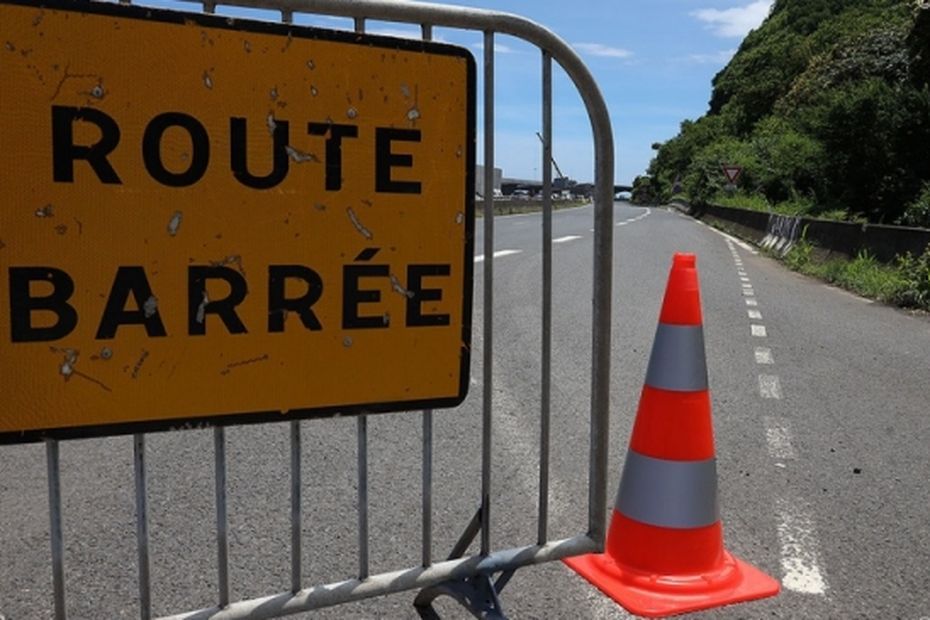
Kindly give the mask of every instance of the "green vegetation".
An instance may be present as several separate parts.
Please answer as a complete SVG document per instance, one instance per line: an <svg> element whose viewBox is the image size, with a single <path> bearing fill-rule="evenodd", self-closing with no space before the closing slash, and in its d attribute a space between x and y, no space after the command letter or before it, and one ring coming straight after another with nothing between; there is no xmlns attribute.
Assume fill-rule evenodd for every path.
<svg viewBox="0 0 930 620"><path fill-rule="evenodd" d="M930 183L925 183L920 194L907 207L902 217L902 221L903 225L930 228Z"/></svg>
<svg viewBox="0 0 930 620"><path fill-rule="evenodd" d="M909 254L899 258L895 265L886 265L877 261L867 253L861 253L854 259L835 258L823 261L818 260L814 246L802 238L782 259L792 269L824 280L863 296L899 306L930 310L930 245L921 257L914 257Z"/></svg>
<svg viewBox="0 0 930 620"><path fill-rule="evenodd" d="M912 0L776 0L768 20L747 36L734 58L714 79L708 114L695 121L683 121L679 135L658 147L648 175L634 181L634 199L644 202L664 200L679 192L696 204L718 202L785 213L880 223L930 226L930 7ZM727 197L721 164L742 166L738 193Z"/></svg>

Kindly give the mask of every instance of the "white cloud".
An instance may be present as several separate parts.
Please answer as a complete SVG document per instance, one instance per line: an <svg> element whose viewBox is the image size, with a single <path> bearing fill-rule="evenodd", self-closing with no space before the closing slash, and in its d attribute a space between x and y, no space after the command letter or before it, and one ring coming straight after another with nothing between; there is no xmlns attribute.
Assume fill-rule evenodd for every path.
<svg viewBox="0 0 930 620"><path fill-rule="evenodd" d="M692 16L705 23L717 36L726 37L743 37L751 30L759 26L768 15L772 4L772 0L756 0L747 5L724 9L703 9L692 12Z"/></svg>
<svg viewBox="0 0 930 620"><path fill-rule="evenodd" d="M598 43L574 43L573 46L580 51L586 54L594 56L613 58L629 58L634 54L630 51L625 49L613 47Z"/></svg>
<svg viewBox="0 0 930 620"><path fill-rule="evenodd" d="M494 49L495 53L504 54L509 54L516 53L516 50L506 45L494 42ZM471 47L479 51L484 51L484 44L480 42L472 43Z"/></svg>
<svg viewBox="0 0 930 620"><path fill-rule="evenodd" d="M723 65L729 62L735 54L737 50L735 49L729 49L716 52L703 54L692 54L686 57L686 60L691 63L702 64Z"/></svg>

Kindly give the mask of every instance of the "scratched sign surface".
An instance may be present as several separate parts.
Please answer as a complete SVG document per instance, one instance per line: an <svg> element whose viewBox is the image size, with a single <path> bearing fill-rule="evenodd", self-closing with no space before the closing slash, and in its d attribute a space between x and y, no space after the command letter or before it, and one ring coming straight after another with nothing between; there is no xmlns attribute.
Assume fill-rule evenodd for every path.
<svg viewBox="0 0 930 620"><path fill-rule="evenodd" d="M474 214L474 61L466 50L445 45L100 4L44 3L42 8L8 1L0 4L0 379L0 442L153 430L203 423L238 423L323 415L453 406L465 397L468 381Z"/></svg>

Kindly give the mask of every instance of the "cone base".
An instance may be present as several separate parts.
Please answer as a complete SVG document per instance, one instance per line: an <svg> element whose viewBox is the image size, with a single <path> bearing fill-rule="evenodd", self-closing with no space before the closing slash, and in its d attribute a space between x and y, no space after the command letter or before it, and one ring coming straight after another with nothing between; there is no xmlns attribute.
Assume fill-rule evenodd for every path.
<svg viewBox="0 0 930 620"><path fill-rule="evenodd" d="M565 564L631 613L647 617L664 617L774 596L781 590L779 582L747 563L724 551L724 561L722 567L712 573L683 576L646 575L620 566L605 554L592 554L564 559Z"/></svg>

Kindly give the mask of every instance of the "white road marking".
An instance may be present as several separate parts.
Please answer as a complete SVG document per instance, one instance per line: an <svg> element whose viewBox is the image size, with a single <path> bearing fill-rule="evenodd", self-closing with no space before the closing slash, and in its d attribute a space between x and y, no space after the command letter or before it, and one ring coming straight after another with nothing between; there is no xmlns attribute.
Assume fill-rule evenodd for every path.
<svg viewBox="0 0 930 620"><path fill-rule="evenodd" d="M770 456L775 459L789 460L797 458L797 454L791 443L791 437L790 422L785 419L766 417L765 420L767 445Z"/></svg>
<svg viewBox="0 0 930 620"><path fill-rule="evenodd" d="M799 499L786 500L782 498L776 500L777 530L781 549L782 583L785 589L800 593L824 595L827 587L821 568L819 546L810 512ZM768 451L771 457L780 461L775 463L776 467L784 469L788 466L783 461L797 459L797 454L791 443L791 430L789 420L765 417L765 428ZM762 316L750 282L739 256L732 245L733 238L715 229L725 238L733 256L742 285L748 317L754 320L761 320ZM758 376L759 394L763 399L782 399L782 392L779 376L763 374ZM770 348L764 347L754 347L755 362L760 365L771 365L775 362ZM766 338L767 334L766 326L759 324L751 324L752 337ZM757 255L756 250L737 242L746 249Z"/></svg>
<svg viewBox="0 0 930 620"><path fill-rule="evenodd" d="M517 254L522 252L522 250L512 249L505 249L493 252L493 257L495 258ZM480 255L476 255L474 259L476 263L482 262L485 260L485 256L482 254Z"/></svg>
<svg viewBox="0 0 930 620"><path fill-rule="evenodd" d="M778 376L774 375L759 375L758 379L759 385L759 392L761 397L767 399L782 399L782 393Z"/></svg>
<svg viewBox="0 0 930 620"><path fill-rule="evenodd" d="M734 243L741 248L755 255L759 253L750 245L735 237L697 220L693 220L707 227L714 232L720 235L730 242Z"/></svg>
<svg viewBox="0 0 930 620"><path fill-rule="evenodd" d="M652 213L651 209L647 208L645 212L635 217L629 218L625 220L617 222L615 226L622 226L633 223L637 222L647 217Z"/></svg>
<svg viewBox="0 0 930 620"><path fill-rule="evenodd" d="M761 347L756 347L754 351L755 360L757 364L766 364L764 365L774 364L773 354L769 348Z"/></svg>
<svg viewBox="0 0 930 620"><path fill-rule="evenodd" d="M782 553L781 562L783 574L782 584L786 589L805 594L824 594L827 588L820 565L819 545L816 536L814 522L800 500L778 499L776 505L778 516L778 535Z"/></svg>
<svg viewBox="0 0 930 620"><path fill-rule="evenodd" d="M578 235L568 235L559 238L553 239L552 243L563 243L583 238Z"/></svg>

